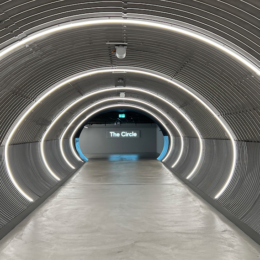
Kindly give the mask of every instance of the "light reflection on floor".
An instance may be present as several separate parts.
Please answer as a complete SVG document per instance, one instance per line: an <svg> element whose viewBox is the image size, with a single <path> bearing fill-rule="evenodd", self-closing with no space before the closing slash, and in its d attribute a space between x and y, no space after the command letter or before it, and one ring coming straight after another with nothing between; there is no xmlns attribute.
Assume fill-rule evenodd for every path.
<svg viewBox="0 0 260 260"><path fill-rule="evenodd" d="M110 155L108 159L110 161L135 161L139 160L139 155L137 154L112 154L114 155Z"/></svg>

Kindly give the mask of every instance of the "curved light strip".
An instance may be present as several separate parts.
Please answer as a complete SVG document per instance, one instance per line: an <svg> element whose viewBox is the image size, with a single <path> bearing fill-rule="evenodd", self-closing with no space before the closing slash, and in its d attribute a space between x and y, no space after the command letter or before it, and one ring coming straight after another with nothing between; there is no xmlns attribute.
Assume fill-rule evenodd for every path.
<svg viewBox="0 0 260 260"><path fill-rule="evenodd" d="M123 69L105 69L88 72L81 73L64 80L58 83L51 89L43 94L23 115L13 129L7 140L5 147L5 155L7 168L10 178L22 195L26 195L19 186L14 179L11 171L9 166L8 153L8 147L11 139L14 133L25 118L33 109L49 95L58 89L71 82L78 79L100 73L113 72L129 72L142 74L158 78L180 88L198 100L204 107L208 109L211 113L218 121L224 128L228 134L231 140L233 149L233 159L231 171L228 179L225 184L215 198L218 198L224 191L228 185L233 176L237 157L236 145L231 133L222 121L206 103L186 88L175 81L162 76L151 72L143 71L140 69L131 69L125 68ZM131 89L143 92L148 93L162 100L170 105L183 115L193 128L197 134L200 142L200 150L199 157L202 158L202 148L203 144L199 133L196 127L191 121L179 108L174 106L173 104L166 100L151 92L143 90L139 90L136 88L132 88L128 87L120 89ZM67 111L68 109L74 105L74 103L72 103L59 115L54 120L51 125L52 125L61 117L63 112ZM186 178L191 178L194 174L196 170L194 167L194 171ZM99 93L104 92L109 90L106 89L95 92L95 93ZM198 167L200 160L198 160L196 167ZM87 96L95 95L92 93ZM121 88L116 88L118 90ZM79 102L80 100L75 101ZM175 165L171 166L174 167Z"/></svg>
<svg viewBox="0 0 260 260"><path fill-rule="evenodd" d="M177 33L183 34L187 36L191 37L204 42L212 46L229 55L237 60L247 67L252 70L257 74L260 75L260 69L254 63L247 59L242 55L235 51L231 48L215 40L200 33L175 25L170 25L160 22L132 19L114 18L110 19L106 18L104 19L88 20L74 21L53 26L49 28L41 30L3 49L0 53L0 58L6 55L15 50L21 46L29 42L37 39L43 36L49 35L60 31L74 28L95 25L122 24L128 24L142 26L150 26L156 28L167 30Z"/></svg>
<svg viewBox="0 0 260 260"><path fill-rule="evenodd" d="M173 140L173 136L172 136L170 131L166 125L156 116L152 113L145 109L141 108L139 109L148 113L158 120L165 128L169 134L170 136L170 148L166 156L163 160L166 160L170 153L171 153L173 145L171 141ZM178 127L174 124L168 116L164 115L162 111L145 102L135 101L141 103L142 103L151 107L152 107L164 116L172 123L173 127L175 127L179 134L182 139L182 148L180 152L179 156L177 160L180 158L183 152L183 139L182 134ZM89 107L84 111L81 113L80 114L80 115L89 109L99 104L103 104L102 103L111 101L116 100L122 100L122 98L113 98L109 99L106 99L98 102ZM75 151L73 144L73 137L75 133L75 131L74 129L72 136L71 134L70 142L70 146L75 156L78 156ZM62 138L63 138L68 129L68 127L67 127ZM77 118L79 117L77 117L73 119L73 123ZM132 105L132 106L137 108L138 106ZM121 104L120 106L124 106L126 105ZM129 104L127 106L132 107ZM117 107L117 105L113 105L116 107ZM85 117L88 118L89 118L89 116ZM90 114L93 115L93 114L94 113ZM70 123L69 127L71 125ZM126 99L125 97L124 100Z"/></svg>
<svg viewBox="0 0 260 260"><path fill-rule="evenodd" d="M195 166L192 171L189 175L191 177L196 171L201 161L203 148L203 145L200 133L199 132L196 127L183 111L175 105L162 97L152 92L145 90L137 88L131 87L117 87L116 89L114 88L104 89L97 91L91 93L80 98L73 102L67 107L53 120L51 124L46 131L41 141L41 154L47 169L50 171L51 175L56 176L48 164L45 157L44 152L44 142L47 135L50 130L63 114L76 104L82 100L97 94L102 93L109 91L128 90L132 90L148 94L161 100L169 105L181 114L185 119L191 126L196 133L199 139L200 145L199 157ZM90 76L94 74L100 73L111 72L135 72L147 74L147 72L141 72L140 70L120 69L104 69L90 72L86 72L79 74L64 81L57 85L55 88L59 88L68 83L83 77ZM68 165L73 169L76 168L70 163L65 155L61 141L60 143L60 148L62 156ZM73 148L72 151L77 160L82 161ZM179 161L181 157L181 155L173 164L171 167L175 167ZM166 158L162 161L165 161L169 153L168 153ZM48 92L44 95L48 96ZM155 73L150 75L156 75ZM183 140L181 140L182 144L183 144ZM181 150L183 151L183 145Z"/></svg>
<svg viewBox="0 0 260 260"><path fill-rule="evenodd" d="M196 164L192 171L189 175L191 177L195 172L201 161L203 148L203 144L201 136L197 128L185 113L178 107L172 103L155 93L145 90L134 87L117 87L116 89L114 88L103 89L98 91L93 92L82 97L78 99L72 103L66 108L57 116L57 120L66 112L73 106L79 102L91 96L101 93L110 91L127 90L132 90L137 92L141 92L152 96L161 100L169 105L185 118L185 119L190 125L193 129L197 135L199 140L200 148L198 159ZM63 156L65 156L62 146L62 140L65 136L65 132L64 131L61 137L60 142L60 146L62 153ZM180 157L179 158L179 159L174 162L171 167L175 167L179 161ZM82 161L78 156L73 149L73 153L78 160ZM181 138L181 142L183 143L183 141ZM66 160L64 161L67 161L67 157Z"/></svg>
<svg viewBox="0 0 260 260"><path fill-rule="evenodd" d="M8 146L5 146L5 156L6 168L9 176L13 184L23 197L27 199L28 201L33 202L33 199L27 194L23 191L16 181L13 175L8 162L8 152L6 147Z"/></svg>
<svg viewBox="0 0 260 260"><path fill-rule="evenodd" d="M185 113L176 105L170 102L164 98L152 92L138 88L132 87L117 87L116 89L114 88L108 88L96 91L86 95L80 98L73 102L60 113L53 121L47 131L49 132L49 131L62 115L68 111L68 110L79 102L94 95L110 91L127 90L131 90L148 94L156 98L157 98L166 103L174 109L184 117L185 119L190 125L196 133L198 137L200 145L199 157L198 158L196 165L188 177L190 178L195 172L201 160L203 148L203 145L201 136L197 128ZM70 167L74 169L75 168L68 160L65 155L61 142L60 143L60 147L62 155ZM82 161L78 156L73 149L73 152L77 160ZM175 167L179 161L178 159L171 167ZM93 74L92 73L84 73L84 76L88 76ZM75 76L77 77L71 79L70 82L74 80L78 79L79 76ZM44 142L46 134L42 139L42 143ZM104 70L100 70L99 73L105 72L104 71ZM62 135L61 139L63 139L64 135ZM127 69L123 71L128 71ZM120 71L122 70L117 70L115 71ZM115 70L112 70L113 73ZM133 70L130 71L133 72Z"/></svg>
<svg viewBox="0 0 260 260"><path fill-rule="evenodd" d="M125 98L116 97L114 98L107 98L93 104L80 112L69 124L64 131L60 139L60 148L62 152L63 155L65 156L63 149L63 140L65 135L72 124L83 114L87 111L95 106L96 106L105 102L121 100L124 100L136 102L147 105L147 106L151 107L156 110L165 117L167 118L167 119L177 131L178 132L181 139L181 147L179 155L175 163L176 164L178 163L183 153L183 135L181 131L177 125L173 122L171 118L170 118L161 110L155 107L155 106L141 100L133 98L129 98L125 97ZM167 154L162 161L165 161L171 153L173 145L173 144L174 143L170 142L170 148ZM76 158L79 159L79 157L75 151L73 144L73 139L71 144L71 141L70 144L73 153ZM172 137L171 132L169 132L170 138L170 140L173 140L173 135ZM67 162L67 158L63 158L66 160Z"/></svg>
<svg viewBox="0 0 260 260"><path fill-rule="evenodd" d="M143 108L135 105L126 104L122 103L123 104L115 104L103 107L98 109L91 113L80 122L77 126L72 133L70 137L70 143L71 149L75 151L74 147L73 146L73 137L78 129L84 122L85 121L93 115L101 111L109 108L120 107L131 107L136 108L145 112L151 115L159 121L165 128L170 135L171 139L173 138L170 131L166 125L154 114L146 109ZM170 149L171 150L167 153L170 154L172 148L172 144ZM102 101L99 103L103 103ZM107 99L106 101L103 102L107 102ZM66 131L68 129L67 127Z"/></svg>
<svg viewBox="0 0 260 260"><path fill-rule="evenodd" d="M42 138L41 144L40 145L41 155L45 155L44 154L44 142L46 137L53 124L51 124L47 129ZM46 167L50 173L55 179L59 181L60 179L52 170L48 164L46 159L45 156L42 156L43 160L44 163Z"/></svg>
<svg viewBox="0 0 260 260"><path fill-rule="evenodd" d="M29 36L24 39L9 46L0 51L0 58L2 58L6 55L20 47L29 42L37 39L41 37L63 30L84 26L110 24L130 24L137 25L150 26L156 28L168 30L174 32L180 33L186 35L202 41L218 49L234 58L253 71L260 76L260 69L253 63L249 60L232 49L204 35L184 28L180 28L175 25L169 25L161 23L141 20L127 19L117 18L119 19L108 19L76 21L55 26L40 31ZM14 133L17 129L21 123L28 114L38 103L38 101L44 99L47 95L43 95L39 100L34 103L20 119L11 132L6 142L5 147L5 158L7 171L10 178L12 182L19 192L26 198L30 201L32 200L19 186L14 178L9 165L8 152L8 147L12 137ZM235 168L237 156L236 145L231 133L225 125L218 116L214 113L212 109L201 100L192 93L186 89L182 88L187 92L192 95L204 105L217 119L224 128L228 134L231 140L233 148L233 159L231 171L229 175L228 179L224 185L215 197L217 200L225 190L229 184L233 176ZM47 93L49 94L58 88L54 88Z"/></svg>

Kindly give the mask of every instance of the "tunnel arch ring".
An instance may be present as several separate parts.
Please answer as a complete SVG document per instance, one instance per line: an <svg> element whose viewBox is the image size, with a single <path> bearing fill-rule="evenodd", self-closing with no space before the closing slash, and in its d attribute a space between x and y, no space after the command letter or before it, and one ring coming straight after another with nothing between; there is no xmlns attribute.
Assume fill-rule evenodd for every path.
<svg viewBox="0 0 260 260"><path fill-rule="evenodd" d="M140 106L139 106L132 104L123 103L121 104L114 104L106 106L96 110L85 117L78 125L73 131L70 137L70 146L71 148L74 152L76 154L75 150L73 146L73 137L75 133L82 123L89 118L95 114L101 111L105 110L109 108L120 107L130 107L138 109L145 112L149 114L161 123L168 133L170 137L171 141L170 144L171 144L170 148L167 153L167 154L164 159L166 160L169 155L170 155L173 148L173 142L172 144L173 137L168 127L160 118L150 111ZM182 133L178 127L179 126L175 125L169 117L165 116L166 119L170 121L173 126L177 131L182 138ZM101 104L105 102L113 101L113 99L103 99L105 100L96 103L95 105ZM68 127L64 130L65 134L71 125L70 123L69 127ZM179 156L182 155L183 149L183 141L182 143L182 149ZM162 114L161 111L156 109L158 112ZM120 101L120 98L115 99ZM74 122L74 118L72 121ZM89 109L91 108L90 106ZM76 117L75 120L77 119Z"/></svg>
<svg viewBox="0 0 260 260"><path fill-rule="evenodd" d="M119 18L112 18L96 18L73 21L63 23L43 29L31 34L25 38L14 43L8 46L0 51L0 59L7 55L16 50L20 47L26 44L43 36L46 36L63 30L86 26L104 24L122 24L120 23L128 24L148 26L160 29L182 34L201 41L204 42L213 47L232 57L242 64L247 67L258 75L260 75L260 68L257 64L257 60L252 61L252 56L245 52L242 54L238 51L239 49L236 45L224 40L221 38L217 41L218 36L212 37L210 33L204 30L204 33L176 24L171 24L164 22L160 21L153 21L146 19L141 19L131 18L127 19ZM215 198L218 198L222 194L229 184L232 178L235 169L236 159L236 146L234 142L233 138L231 138L233 148L235 147L233 154L234 159L233 160L231 173L229 175L228 179L225 184ZM5 161L8 174L12 182L19 192L25 197L30 200L23 191L15 180L12 174L8 161L8 155L5 148L5 157L7 158ZM9 137L13 135L14 131L16 130L19 125L20 121L16 120L18 121L15 126L10 128L10 132ZM8 146L11 138L7 138L6 146ZM23 119L27 114L26 112L22 117ZM230 131L228 131L228 135L230 136Z"/></svg>
<svg viewBox="0 0 260 260"><path fill-rule="evenodd" d="M108 106L106 106L96 110L86 117L86 119L100 111L110 108L116 107L120 106L137 108L138 109L144 111L149 114L153 117L157 119L165 128L170 136L170 139L173 140L173 137L170 130L169 129L166 125L166 124L161 121L155 114L139 106L127 104L121 103L123 104L115 104ZM41 142L41 155L44 161L44 163L47 168L50 172L51 174L56 176L56 178L59 178L50 168L45 157L44 148L44 138ZM74 132L73 132L72 136L70 139L70 146L76 158L81 161L81 160L77 155L75 151L71 142ZM65 156L64 152L63 151L62 142L60 138L60 146L62 155ZM102 101L100 102L98 102L87 108L88 109L90 109L97 105L102 103ZM179 133L181 137L182 135L182 134L178 127L176 126L177 127L176 129ZM167 155L171 153L172 148L172 144L170 147L171 147L168 152ZM108 99L105 101L111 101L114 99ZM166 115L165 117L169 120L170 120ZM180 155L181 155L183 150L182 150ZM65 131L68 129L67 127ZM175 126L174 122L173 125Z"/></svg>
<svg viewBox="0 0 260 260"><path fill-rule="evenodd" d="M233 136L229 130L221 120L209 106L202 100L193 93L177 82L168 78L165 76L159 75L155 72L148 72L141 69L130 69L126 68L120 69L113 69L109 68L109 69L94 70L77 74L66 79L56 84L50 89L44 92L34 104L27 109L13 128L11 133L9 136L5 146L5 159L7 170L11 180L15 185L15 186L21 194L29 200L28 195L23 192L23 191L16 182L13 176L9 166L8 155L8 146L11 139L14 133L25 118L33 109L49 95L56 90L60 88L66 84L74 80L78 79L98 73L107 72L131 72L149 75L161 79L170 83L180 88L189 94L194 97L209 110L225 129L230 137L232 143L233 153L233 162L230 174L226 183L221 189L218 194L223 193L227 186L227 182L230 182L232 178L234 172L236 160L236 147ZM189 175L187 178L189 179Z"/></svg>
<svg viewBox="0 0 260 260"><path fill-rule="evenodd" d="M170 136L170 139L173 140L173 137L170 130L169 129L166 124L153 113L148 110L136 105L124 103L120 104L114 104L106 106L100 107L102 108L97 109L89 114L82 120L80 122L75 128L72 133L70 137L70 145L71 149L75 151L74 147L73 146L73 137L80 126L89 118L95 114L99 112L110 108L121 107L128 107L135 108L139 110L143 111L149 114L153 117L157 119L163 126L166 130ZM172 142L170 142L171 144L171 148L169 149L165 158L170 154L173 146L172 147ZM181 133L178 128L175 129L178 131L180 135ZM107 99L106 101L112 101L108 99ZM168 121L170 119L166 117ZM68 128L67 127L65 131L67 131ZM173 126L175 127L174 123ZM171 121L170 121L171 123L173 122ZM180 155L182 153L181 151ZM117 100L119 100L118 98ZM100 101L99 103L101 103Z"/></svg>
<svg viewBox="0 0 260 260"><path fill-rule="evenodd" d="M180 26L171 24L171 25L160 22L141 20L116 18L118 19L99 19L101 18L93 20L83 20L60 24L55 26L50 27L32 34L24 39L12 44L0 51L0 58L1 58L29 42L35 40L40 37L60 31L72 28L76 28L81 26L85 26L98 24L111 23L109 24L123 23L139 25L145 25L174 32L180 33L204 42L220 50L240 62L258 75L260 75L260 70L258 66L257 66L247 58L228 46L201 33L193 31L189 29L181 27ZM16 188L24 197L31 201L31 198L27 196L24 192L20 187L14 178L9 165L8 156L8 146L10 142L12 136L20 124L26 116L28 111L28 109L17 121L12 128L5 145L5 158L6 166L9 177ZM230 173L228 179L217 195L215 196L216 200L225 190L229 184L233 176L235 168L237 155L236 146L234 139L231 133L227 128L223 122L221 122L225 127L231 140L233 148L233 161Z"/></svg>
<svg viewBox="0 0 260 260"><path fill-rule="evenodd" d="M258 75L260 75L260 68L253 62L249 59L253 57L247 53L241 54L233 48L228 46L232 43L228 42L224 44L219 40L214 39L213 37L207 36L207 31L204 31L204 33L193 30L186 27L175 24L170 24L165 22L161 22L142 19L137 19L131 18L125 19L116 17L118 18L107 18L85 19L74 21L67 22L56 25L43 29L31 34L25 38L10 45L0 51L0 58L1 58L22 46L28 43L41 37L49 35L61 31L81 27L94 25L111 24L126 24L144 26L148 26L181 34L185 35L203 42L216 48L230 56L234 58L248 68L253 71ZM238 47L234 44L231 44L236 47Z"/></svg>
<svg viewBox="0 0 260 260"><path fill-rule="evenodd" d="M113 101L123 100L135 102L139 103L144 104L155 109L156 110L164 117L168 120L177 131L181 139L181 148L178 156L174 164L177 164L182 156L183 152L183 143L184 143L183 139L183 135L181 131L174 121L166 115L163 111L159 109L155 106L147 102L134 98L126 98L128 97L123 98L117 97L113 97L115 98L109 98L101 100L82 110L77 116L73 118L62 134L60 140L60 145L61 153L65 156L64 160L68 160L65 155L64 152L63 145L63 141L64 137L68 130L75 121L78 118L87 111L95 106L96 106L103 103ZM74 155L76 159L81 160L75 151L72 139L70 139L70 146ZM172 149L172 142L170 142L170 147L169 151L162 161L165 161L171 153ZM173 140L173 138L171 135L171 140Z"/></svg>
<svg viewBox="0 0 260 260"><path fill-rule="evenodd" d="M72 103L59 114L53 122L52 124L47 131L50 131L51 128L60 117L70 108L74 105L90 96L97 94L101 92L112 91L116 91L121 89L126 90L133 90L138 92L144 92L157 98L158 98L172 107L179 113L180 113L184 118L190 125L196 133L200 141L200 150L199 157L200 159L203 148L202 140L201 139L200 134L192 122L177 106L154 93L143 90L138 88L129 87L125 87L123 88L109 88L94 92L93 92L82 97L78 99ZM61 135L60 142L62 144L62 140L65 134L65 132ZM176 166L179 160L172 165L172 168ZM74 152L75 157L79 160L82 160L77 156ZM135 101L146 103L143 101L138 101L136 98ZM44 140L46 135L41 139ZM147 105L151 105L150 104L146 102ZM80 114L76 116L80 116ZM62 152L63 154L63 150L62 148ZM67 159L64 160L67 161Z"/></svg>
<svg viewBox="0 0 260 260"><path fill-rule="evenodd" d="M41 155L46 166L46 167L51 174L51 175L56 176L56 179L60 178L52 171L47 162L45 155L44 148L44 144L45 138L50 129L50 126L47 131L45 133L41 141ZM68 126L65 131L63 133L60 139L59 144L61 152L62 155L64 160L70 165L68 166L75 168L68 160L65 155L63 148L63 138L68 128ZM181 157L183 150L183 140L182 133L178 127L173 123L172 122L169 117L163 114L163 112L158 109L156 109L157 111L163 115L171 122L178 132L181 138L182 142L182 149L181 149L179 157ZM154 117L166 128L169 134L172 141L173 138L170 131L164 123L156 116L152 113L147 110L143 109L140 109L150 114ZM86 108L84 112L104 102L100 101L95 103L88 107ZM74 150L72 145L70 145L70 146L75 157L77 160L82 161L78 156ZM172 145L171 144L169 151L166 156L168 156L168 154L170 154L172 149ZM145 102L139 101L139 103L143 103L151 107L151 105ZM109 101L113 101L113 99L109 98L111 99L106 99L107 103ZM116 98L115 98L114 100L120 100ZM80 113L78 116L82 115ZM72 122L69 126L73 123L74 122ZM77 118L76 116L75 121ZM50 125L53 126L53 125L54 124Z"/></svg>
<svg viewBox="0 0 260 260"><path fill-rule="evenodd" d="M155 77L172 84L177 87L180 88L188 94L190 95L200 102L214 117L225 130L227 133L230 139L232 144L233 154L233 159L230 173L226 182L222 188L220 190L215 197L216 200L225 190L233 177L236 165L237 155L237 150L233 134L226 125L226 121L222 122L222 119L216 114L214 110L199 97L191 91L188 88L188 87L176 81L177 80L170 79L166 76L163 76L160 74L146 70L141 69L137 70L136 68L134 69L130 69L126 67L125 68L111 69L102 69L96 70L89 72L86 73L85 76L93 75L93 74L105 72L130 72L148 75L154 77ZM74 80L84 77L84 73L83 71L83 76L81 73L74 77L71 77L68 79L62 84L57 86L57 88L62 86ZM199 138L201 150L200 149L201 156L202 154L202 146L203 146L201 138L199 133L196 127L193 125L196 132ZM190 178L194 176L195 171L193 171L185 178L188 179L192 179ZM188 122L191 122L190 118ZM167 102L171 104L173 103L169 102ZM122 89L126 89L125 87ZM186 118L188 118L187 115Z"/></svg>
<svg viewBox="0 0 260 260"><path fill-rule="evenodd" d="M110 91L127 90L131 90L144 93L152 96L158 99L159 99L170 106L180 114L187 121L194 131L198 137L200 145L199 159L198 160L196 165L187 178L190 178L195 173L198 166L200 162L202 156L203 146L201 135L196 127L188 116L175 104L169 101L161 96L150 91L145 90L140 88L132 87L117 87L116 89L114 88L107 88L92 92L78 99L71 103L56 117L48 128L45 132L42 138L42 143L44 140L48 133L59 118L69 109L79 102L89 97L97 94L106 92ZM64 154L63 149L61 149L63 157L68 165L72 168L76 168L69 162ZM81 160L77 155L76 153L73 153L77 160L81 161ZM172 168L176 166L179 160L178 160L171 166ZM76 75L74 79L73 77L70 81L70 82L79 78ZM96 73L100 73L104 72L104 70L100 70ZM83 71L84 76L88 76L88 74L86 71L86 75ZM136 72L136 70L131 70L131 72ZM116 71L121 71L121 69L117 69ZM126 71L130 71L127 69L123 70ZM114 72L114 70L111 71Z"/></svg>

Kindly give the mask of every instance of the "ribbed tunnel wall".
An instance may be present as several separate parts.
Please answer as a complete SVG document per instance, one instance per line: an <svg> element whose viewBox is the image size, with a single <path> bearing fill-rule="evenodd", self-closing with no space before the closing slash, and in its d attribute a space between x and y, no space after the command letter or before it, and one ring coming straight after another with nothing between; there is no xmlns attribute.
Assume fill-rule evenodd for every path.
<svg viewBox="0 0 260 260"><path fill-rule="evenodd" d="M259 69L259 1L238 1L234 0L222 1L205 0L199 1L87 1L31 1L19 0L0 3L0 38L2 51L7 47L42 29L67 22L96 19L118 18L123 20L116 24L106 23L71 28L43 36L28 42L1 57L0 69L1 73L0 98L1 123L0 128L1 154L0 177L0 238L4 235L39 203L81 167L82 163L75 158L69 146L69 139L76 126L89 114L107 105L129 105L148 110L163 121L175 138L174 150L163 163L191 187L233 221L248 234L259 242L260 225L259 218L260 204L259 195L259 142L260 138L259 111L259 74L235 58L212 45L187 35L153 26L126 23L129 21L145 21L158 22L191 31L209 38L228 47ZM50 168L60 180L54 177L46 167L41 154L41 141L45 132L59 114L73 101L100 90L108 90L91 95L66 111L55 123L45 137L44 148L46 160ZM234 153L230 137L217 118L225 123L236 143L237 158L236 167L229 184L219 198L215 198L230 177ZM118 60L112 52L115 47L106 42L128 42L126 59ZM75 120L64 136L63 144L65 156L76 169L73 169L66 163L60 149L60 139L64 130L77 115L86 108L90 108ZM9 173L6 164L7 158L4 152L11 132L27 110L37 104L21 123L9 141L8 149ZM114 87L119 77L124 79L126 96L129 100L117 100L120 90ZM174 168L170 168L178 157L181 146L181 137L171 122L177 125L183 136L183 154ZM53 92L38 104L37 101L47 92L69 79L71 80ZM178 86L188 89L214 111L217 119L200 101ZM19 186L34 202L29 202L14 185L15 180ZM203 144L203 149L199 165L200 139L191 124L195 125ZM197 164L196 171L188 178ZM174 109L169 103L173 104L179 109ZM116 73L119 68L125 72ZM14 180L9 177L12 171ZM185 114L187 119L178 110Z"/></svg>

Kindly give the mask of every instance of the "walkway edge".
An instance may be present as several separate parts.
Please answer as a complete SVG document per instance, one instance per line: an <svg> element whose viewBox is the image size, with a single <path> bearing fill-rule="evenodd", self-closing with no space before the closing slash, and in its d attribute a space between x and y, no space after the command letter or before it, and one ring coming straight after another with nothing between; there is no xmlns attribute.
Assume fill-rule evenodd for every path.
<svg viewBox="0 0 260 260"><path fill-rule="evenodd" d="M0 240L1 240L12 230L21 222L31 213L37 208L49 197L54 193L62 186L81 169L84 164L78 169L78 170L71 174L67 176L62 180L59 182L52 188L41 197L24 210L21 214L16 217L9 222L1 229L0 230Z"/></svg>
<svg viewBox="0 0 260 260"><path fill-rule="evenodd" d="M218 211L241 230L258 244L260 245L260 234L258 233L246 224L234 216L217 201L208 196L186 179L179 176L175 174L174 173L171 168L170 168L165 164L163 163L164 166L178 179L189 187L205 201L213 207Z"/></svg>

